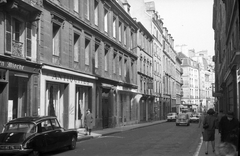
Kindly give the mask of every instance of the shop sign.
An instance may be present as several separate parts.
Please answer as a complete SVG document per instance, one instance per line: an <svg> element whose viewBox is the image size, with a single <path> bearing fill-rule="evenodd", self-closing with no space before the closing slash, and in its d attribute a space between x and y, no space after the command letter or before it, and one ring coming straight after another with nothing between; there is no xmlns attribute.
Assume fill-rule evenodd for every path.
<svg viewBox="0 0 240 156"><path fill-rule="evenodd" d="M69 82L73 82L74 81L76 83L84 85L89 85L93 84L87 81L85 81L81 78L71 75L64 74L58 73L54 73L51 75L52 79L57 80L65 81Z"/></svg>
<svg viewBox="0 0 240 156"><path fill-rule="evenodd" d="M1 67L14 70L29 72L39 73L39 69L34 68L20 64L15 63L7 61L0 61L0 67Z"/></svg>

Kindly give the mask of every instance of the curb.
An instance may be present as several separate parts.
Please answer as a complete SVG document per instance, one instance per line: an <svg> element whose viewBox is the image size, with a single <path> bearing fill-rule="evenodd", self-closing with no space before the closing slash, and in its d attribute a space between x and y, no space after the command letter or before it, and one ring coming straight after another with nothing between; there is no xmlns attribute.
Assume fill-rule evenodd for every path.
<svg viewBox="0 0 240 156"><path fill-rule="evenodd" d="M90 135L92 136L88 136L82 135L78 136L77 142L83 141L96 138L103 136L106 136L111 135L117 133L123 132L124 131L128 131L132 130L146 127L151 126L158 124L164 123L167 121L165 120L158 122L154 122L141 125L141 124L135 127L129 127L128 129L127 125L125 128L125 126L121 127L116 127L119 128L124 128L120 130L115 130L111 132L106 132L108 131L104 132L104 129L103 131L102 129L103 133L101 134L99 134L93 132L95 131L91 132L95 134ZM111 129L115 129L117 128L113 128Z"/></svg>

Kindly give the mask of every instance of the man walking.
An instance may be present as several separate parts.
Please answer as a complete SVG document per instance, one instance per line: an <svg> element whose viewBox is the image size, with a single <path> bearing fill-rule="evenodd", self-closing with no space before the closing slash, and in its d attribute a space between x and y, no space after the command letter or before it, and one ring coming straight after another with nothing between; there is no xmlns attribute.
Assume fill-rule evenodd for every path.
<svg viewBox="0 0 240 156"><path fill-rule="evenodd" d="M230 111L230 112L227 113L226 116L222 117L221 121L220 119L219 127L219 131L221 134L221 142L228 142L234 144L238 149L238 129L239 124L238 119L234 118L234 113Z"/></svg>

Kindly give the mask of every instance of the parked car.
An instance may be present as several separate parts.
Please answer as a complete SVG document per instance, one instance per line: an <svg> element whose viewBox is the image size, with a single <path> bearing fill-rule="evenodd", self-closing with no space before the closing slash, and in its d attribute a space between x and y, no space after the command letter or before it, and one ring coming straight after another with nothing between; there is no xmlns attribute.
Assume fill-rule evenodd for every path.
<svg viewBox="0 0 240 156"><path fill-rule="evenodd" d="M167 121L175 121L177 116L177 113L173 112L172 113L168 113L167 116Z"/></svg>
<svg viewBox="0 0 240 156"><path fill-rule="evenodd" d="M197 114L192 114L194 115L190 116L190 122L193 123L198 123L199 122L199 118Z"/></svg>
<svg viewBox="0 0 240 156"><path fill-rule="evenodd" d="M5 154L22 154L32 156L37 156L41 153L45 153L51 151L64 147L68 147L70 149L76 149L76 144L78 133L76 130L66 130L61 127L56 117L46 116L42 117L29 117L17 118L10 121L5 125L1 134L0 135L0 155Z"/></svg>
<svg viewBox="0 0 240 156"><path fill-rule="evenodd" d="M179 114L176 119L176 126L182 125L186 125L189 126L190 124L190 118L189 114L185 113L181 113L183 114Z"/></svg>

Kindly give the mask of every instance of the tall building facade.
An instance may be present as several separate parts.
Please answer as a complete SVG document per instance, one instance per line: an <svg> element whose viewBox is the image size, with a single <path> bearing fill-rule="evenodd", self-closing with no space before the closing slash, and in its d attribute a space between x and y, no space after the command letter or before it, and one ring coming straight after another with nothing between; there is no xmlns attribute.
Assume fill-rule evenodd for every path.
<svg viewBox="0 0 240 156"><path fill-rule="evenodd" d="M141 122L148 121L158 118L157 114L154 114L154 107L153 103L155 98L153 94L153 73L152 75L153 61L152 48L153 38L151 34L148 31L142 24L141 22L138 22L139 27L138 32L137 38L138 58L137 64L138 64L137 68L138 74L137 78L138 86L138 92L140 93L137 98L139 103L139 121Z"/></svg>
<svg viewBox="0 0 240 156"><path fill-rule="evenodd" d="M183 74L183 70L181 66L182 62L178 55L176 57L176 76L175 74L176 82L176 111L177 113L181 113L181 110L180 110L182 102L181 102L183 94L183 92L182 88L183 82L182 76Z"/></svg>
<svg viewBox="0 0 240 156"><path fill-rule="evenodd" d="M165 27L164 26L163 33L163 101L165 102L162 102L166 105L167 111L168 112L172 112L172 111L176 112L176 86L177 82L176 77L176 57L177 55L174 49L174 41L173 37L169 33L167 28Z"/></svg>
<svg viewBox="0 0 240 156"><path fill-rule="evenodd" d="M182 105L189 110L196 112L198 112L198 108L200 103L198 102L199 98L199 76L199 63L196 61L195 61L181 52L179 52L178 55L182 62L181 66L183 70L182 78L183 80L183 84L182 88L183 90Z"/></svg>
<svg viewBox="0 0 240 156"><path fill-rule="evenodd" d="M138 107L135 98L137 94L137 58L136 41L138 26L136 22L131 18L127 9L127 4L115 1L86 0L80 1L66 1L36 0L38 1L27 0L17 1L1 1L0 7L1 31L1 53L0 57L1 83L1 92L0 99L3 104L0 121L2 124L13 118L34 115L51 115L56 116L64 128L76 128L83 127L85 114L86 109L91 109L94 117L94 128L104 128L131 124L138 121Z"/></svg>
<svg viewBox="0 0 240 156"><path fill-rule="evenodd" d="M176 79L177 72L175 68L180 68L179 63L177 67L176 58L177 55L174 49L174 39L168 31L163 25L163 22L159 15L155 9L155 5L154 1L148 1L142 0L137 2L133 0L127 0L131 6L131 13L132 17L136 17L146 28L152 34L153 38L152 52L153 54L153 86L153 90L155 97L154 103L155 107L159 113L161 119L166 118L167 113L172 111L176 111L177 104L181 104L179 95L177 101L177 94L176 89L178 84L179 88L179 80Z"/></svg>
<svg viewBox="0 0 240 156"><path fill-rule="evenodd" d="M4 124L8 121L15 118L32 115L38 115L39 99L39 86L41 65L38 60L38 52L39 29L38 25L41 12L42 1L33 2L29 0L24 1L0 1L0 35L1 33L0 42L0 101L1 105L0 114L0 130Z"/></svg>
<svg viewBox="0 0 240 156"><path fill-rule="evenodd" d="M214 37L215 41L215 55L213 59L215 63L215 91L214 95L217 99L216 108L225 112L229 111L234 111L235 117L240 118L240 108L239 91L240 85L239 80L240 58L240 53L239 55L240 47L240 38L239 29L240 31L239 5L240 5L238 0L226 1L228 0L219 0L221 1L214 0L213 11L213 27L215 35Z"/></svg>

